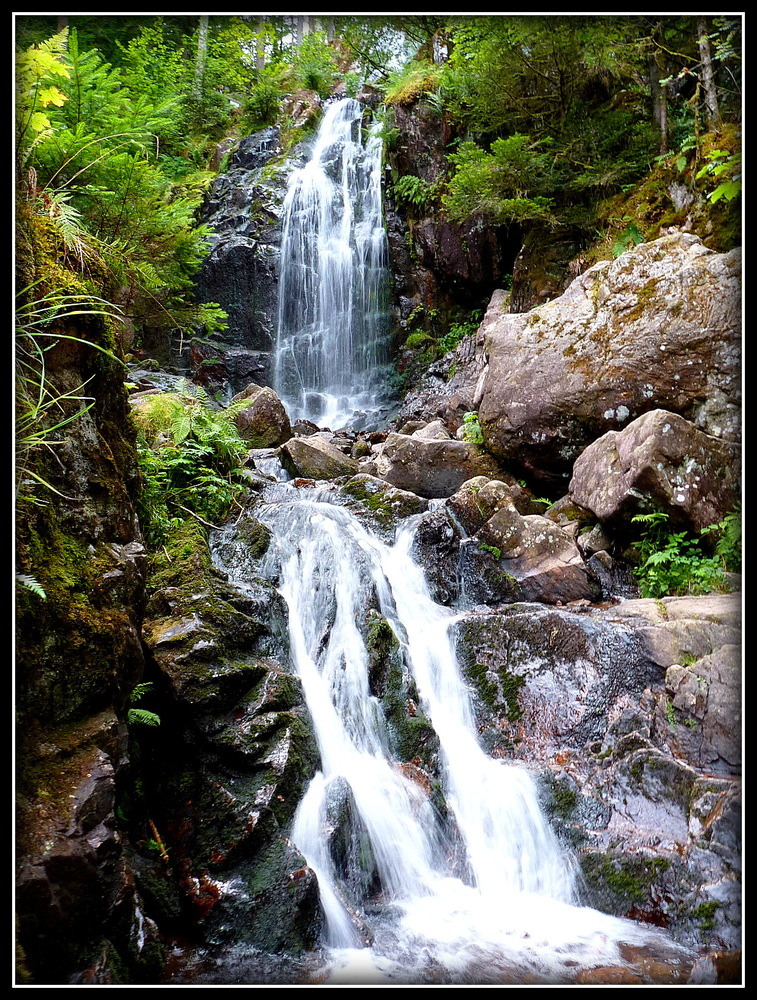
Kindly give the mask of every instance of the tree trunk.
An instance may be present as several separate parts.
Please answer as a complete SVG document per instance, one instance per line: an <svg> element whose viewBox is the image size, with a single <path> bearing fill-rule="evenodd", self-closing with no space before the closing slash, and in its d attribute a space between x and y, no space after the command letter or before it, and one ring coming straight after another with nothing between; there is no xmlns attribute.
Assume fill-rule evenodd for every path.
<svg viewBox="0 0 757 1000"><path fill-rule="evenodd" d="M658 62L658 55L653 53L649 57L648 61L653 120L659 131L659 151L661 155L667 153L669 148L668 139L668 116L667 85L661 84L661 77L660 66Z"/></svg>
<svg viewBox="0 0 757 1000"><path fill-rule="evenodd" d="M697 31L701 71L701 80L704 96L706 119L709 126L717 125L720 120L720 115L714 76L714 71L710 44L708 34L708 23L706 17L700 16L697 20Z"/></svg>
<svg viewBox="0 0 757 1000"><path fill-rule="evenodd" d="M261 20L255 22L257 35L255 39L255 60L257 73L261 73L264 70L266 61L266 44L264 32L265 22Z"/></svg>
<svg viewBox="0 0 757 1000"><path fill-rule="evenodd" d="M199 100L202 96L207 50L208 20L208 15L200 15L199 26L193 93L194 99Z"/></svg>

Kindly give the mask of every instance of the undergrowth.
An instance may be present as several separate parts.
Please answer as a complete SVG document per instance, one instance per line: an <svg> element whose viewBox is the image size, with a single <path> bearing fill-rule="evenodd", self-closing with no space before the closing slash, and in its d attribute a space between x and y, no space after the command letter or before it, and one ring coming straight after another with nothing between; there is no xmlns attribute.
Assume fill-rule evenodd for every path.
<svg viewBox="0 0 757 1000"><path fill-rule="evenodd" d="M146 542L153 547L164 543L171 530L190 518L195 518L205 524L212 524L226 516L234 502L245 489L240 469L247 450L232 421L223 412L213 411L195 388L194 393L184 392L168 393L146 399L134 412L138 433L138 457L143 481L137 508Z"/></svg>
<svg viewBox="0 0 757 1000"><path fill-rule="evenodd" d="M631 520L646 526L635 546L639 561L635 571L643 597L657 598L670 595L696 595L727 590L726 572L741 572L741 518L739 510L735 510L719 522L708 527L697 537L686 531L670 531L668 514L660 512L638 515Z"/></svg>

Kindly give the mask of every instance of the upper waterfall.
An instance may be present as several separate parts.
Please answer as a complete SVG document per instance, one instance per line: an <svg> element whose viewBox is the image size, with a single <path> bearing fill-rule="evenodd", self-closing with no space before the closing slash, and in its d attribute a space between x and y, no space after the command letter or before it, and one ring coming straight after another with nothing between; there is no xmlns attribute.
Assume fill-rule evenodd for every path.
<svg viewBox="0 0 757 1000"><path fill-rule="evenodd" d="M274 363L274 388L285 403L292 419L305 418L326 426L354 425L361 414L373 412L380 404L382 384L381 366L388 361L387 239L382 217L381 180L382 143L377 128L363 129L364 106L351 98L332 103L326 110L308 162L291 176L284 205L277 335Z"/></svg>

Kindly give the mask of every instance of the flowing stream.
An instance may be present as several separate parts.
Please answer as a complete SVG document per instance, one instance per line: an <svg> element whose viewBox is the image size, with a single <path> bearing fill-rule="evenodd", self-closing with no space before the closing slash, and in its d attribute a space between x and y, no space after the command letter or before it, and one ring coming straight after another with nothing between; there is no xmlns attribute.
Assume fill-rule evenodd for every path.
<svg viewBox="0 0 757 1000"><path fill-rule="evenodd" d="M631 944L673 950L652 929L578 906L573 859L543 818L533 777L522 765L488 757L479 744L470 694L455 657L453 635L456 614L431 600L421 567L412 559L413 518L407 519L393 544L385 544L344 507L324 500L321 491L281 485L255 514L273 531L264 569L276 582L288 605L292 666L300 677L321 753L321 766L298 807L291 837L318 877L326 925L329 983L480 983L571 982L579 968L622 964L620 947ZM436 775L396 758L392 725L371 685L368 620L388 622L398 641L401 668L419 699L417 710L429 719L438 740Z"/></svg>
<svg viewBox="0 0 757 1000"><path fill-rule="evenodd" d="M320 766L297 809L291 838L317 876L325 920L325 963L316 981L338 984L513 984L574 982L577 970L624 964L623 947L643 947L676 962L676 947L655 930L580 906L574 859L553 833L540 808L534 776L522 765L487 756L479 742L473 703L455 656L454 627L459 614L434 603L412 550L416 518L405 519L392 545L384 542L326 490L281 484L271 488L254 514L270 528L273 538L261 569L278 587L288 606L291 664L301 681L320 751ZM306 418L322 425L358 427L380 409L387 336L384 297L386 242L381 209L381 139L363 128L364 107L349 99L329 105L308 161L291 179L285 204L275 385L293 420ZM394 636L391 670L399 681L403 711L424 721L434 749L425 763L398 752L397 705L390 709L375 675L376 659L370 628L378 622ZM230 577L239 579L241 570L226 565Z"/></svg>
<svg viewBox="0 0 757 1000"><path fill-rule="evenodd" d="M285 199L281 260L277 341L274 362L274 388L285 403L292 420L302 418L333 428L367 422L381 405L386 382L384 367L388 361L387 238L383 223L381 189L382 144L377 128L366 131L363 125L364 106L349 98L328 105L308 162L292 174Z"/></svg>

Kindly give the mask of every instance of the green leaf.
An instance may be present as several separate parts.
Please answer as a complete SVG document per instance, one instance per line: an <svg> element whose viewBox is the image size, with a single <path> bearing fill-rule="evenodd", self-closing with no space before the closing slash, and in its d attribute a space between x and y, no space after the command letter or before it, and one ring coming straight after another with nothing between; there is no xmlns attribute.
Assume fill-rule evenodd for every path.
<svg viewBox="0 0 757 1000"><path fill-rule="evenodd" d="M28 574L20 574L16 573L16 583L23 588L28 590L35 594L44 600L46 599L46 594L43 588L35 578Z"/></svg>

